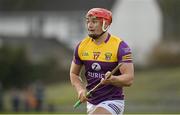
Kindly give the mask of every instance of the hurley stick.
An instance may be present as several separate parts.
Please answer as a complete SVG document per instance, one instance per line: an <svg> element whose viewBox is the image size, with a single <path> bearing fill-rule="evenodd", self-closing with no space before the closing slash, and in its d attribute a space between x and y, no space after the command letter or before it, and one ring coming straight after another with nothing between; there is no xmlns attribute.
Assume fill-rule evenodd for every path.
<svg viewBox="0 0 180 115"><path fill-rule="evenodd" d="M111 76L112 75L117 71L122 64L123 63L119 63L112 71L107 77L106 79L109 79ZM86 97L88 97L91 93L92 92L101 85L101 82L98 84L92 89L88 92L87 91ZM76 108L82 103L79 99L74 105L73 107Z"/></svg>

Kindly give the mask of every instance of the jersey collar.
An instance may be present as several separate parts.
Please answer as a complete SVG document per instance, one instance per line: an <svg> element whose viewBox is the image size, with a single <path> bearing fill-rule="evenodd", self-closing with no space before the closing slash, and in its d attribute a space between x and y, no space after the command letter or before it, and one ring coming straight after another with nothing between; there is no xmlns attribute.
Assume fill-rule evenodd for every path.
<svg viewBox="0 0 180 115"><path fill-rule="evenodd" d="M108 32L108 35L104 42L107 43L110 38L110 34Z"/></svg>

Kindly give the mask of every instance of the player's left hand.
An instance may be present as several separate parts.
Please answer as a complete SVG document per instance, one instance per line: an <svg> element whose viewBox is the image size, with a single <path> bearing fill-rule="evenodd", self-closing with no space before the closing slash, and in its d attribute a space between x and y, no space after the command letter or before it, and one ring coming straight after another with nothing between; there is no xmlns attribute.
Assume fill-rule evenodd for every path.
<svg viewBox="0 0 180 115"><path fill-rule="evenodd" d="M110 84L111 82L111 78L112 76L107 79L107 77L112 73L109 71L105 74L105 78L102 78L101 80L101 84Z"/></svg>
<svg viewBox="0 0 180 115"><path fill-rule="evenodd" d="M89 99L86 98L86 90L84 89L82 89L78 91L78 99L82 102L84 103L85 102Z"/></svg>

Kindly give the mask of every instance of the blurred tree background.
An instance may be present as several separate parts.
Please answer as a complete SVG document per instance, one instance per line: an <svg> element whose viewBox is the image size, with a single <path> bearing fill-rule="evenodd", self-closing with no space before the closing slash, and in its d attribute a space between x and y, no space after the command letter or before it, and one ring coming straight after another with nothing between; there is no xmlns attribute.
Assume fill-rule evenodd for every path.
<svg viewBox="0 0 180 115"><path fill-rule="evenodd" d="M180 1L178 0L157 0L161 10L163 18L162 37L160 42L155 45L153 49L152 54L150 54L151 64L157 67L167 67L180 66L180 61L178 60L180 57L180 17L179 13L180 9Z"/></svg>
<svg viewBox="0 0 180 115"><path fill-rule="evenodd" d="M0 76L1 81L3 84L5 89L6 88L14 86L17 87L21 87L28 83L31 77L30 78L31 70L31 64L28 59L27 59L25 50L24 48L20 48L14 49L9 46L2 46L0 49L0 67L1 71Z"/></svg>
<svg viewBox="0 0 180 115"><path fill-rule="evenodd" d="M37 80L42 80L46 83L55 82L55 80L59 79L60 80L67 81L67 78L60 78L61 73L66 73L66 71L60 70L56 59L52 58L46 58L41 61L34 63L29 59L27 55L26 48L22 46L22 47L13 48L13 47L6 45L5 45L0 48L0 71L1 69L0 76L1 82L3 83L4 87L4 88L8 88L13 87L22 88L26 86L28 84L30 84L36 81Z"/></svg>
<svg viewBox="0 0 180 115"><path fill-rule="evenodd" d="M179 41L180 31L180 15L178 15L178 14L180 10L180 1L178 0L157 0L157 1L159 4L160 8L162 12L163 18L163 40L169 40L173 41L175 40Z"/></svg>

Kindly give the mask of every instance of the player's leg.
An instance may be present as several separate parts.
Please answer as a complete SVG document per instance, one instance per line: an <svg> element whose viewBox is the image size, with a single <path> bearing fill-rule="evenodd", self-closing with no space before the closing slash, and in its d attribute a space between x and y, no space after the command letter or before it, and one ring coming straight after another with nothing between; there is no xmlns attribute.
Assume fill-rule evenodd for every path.
<svg viewBox="0 0 180 115"><path fill-rule="evenodd" d="M123 114L124 110L124 100L109 100L111 101L106 101L102 102L96 106L96 107L92 113L93 114L119 114L117 115L122 114Z"/></svg>
<svg viewBox="0 0 180 115"><path fill-rule="evenodd" d="M97 107L94 105L87 102L87 111L88 115L97 114L112 114L104 108L102 107Z"/></svg>
<svg viewBox="0 0 180 115"><path fill-rule="evenodd" d="M88 102L87 103L87 111L88 115L93 114L91 113L95 110L96 106Z"/></svg>
<svg viewBox="0 0 180 115"><path fill-rule="evenodd" d="M95 109L96 110L91 113L94 114L113 114L109 112L109 111L102 107L98 107Z"/></svg>

